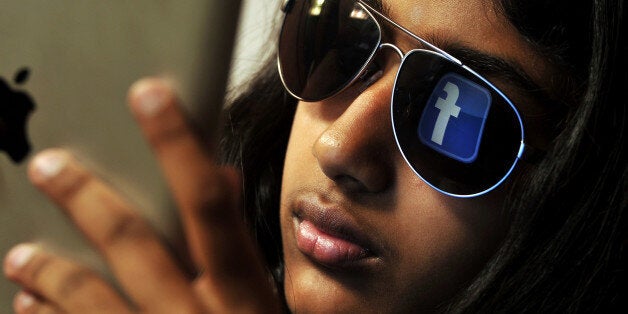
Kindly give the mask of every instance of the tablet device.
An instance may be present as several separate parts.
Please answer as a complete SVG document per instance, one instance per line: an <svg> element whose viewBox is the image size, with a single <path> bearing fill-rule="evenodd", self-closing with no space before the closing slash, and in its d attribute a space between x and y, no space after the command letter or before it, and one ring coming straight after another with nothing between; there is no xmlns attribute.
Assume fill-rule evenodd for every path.
<svg viewBox="0 0 628 314"><path fill-rule="evenodd" d="M162 234L167 236L176 233L176 212L157 164L128 109L126 102L127 90L134 81L145 76L169 77L175 82L188 116L206 137L211 137L223 102L240 5L240 1L204 0L173 1L135 0L131 1L48 1L23 0L0 2L0 150L0 253L3 257L11 247L20 242L37 242L54 251L79 260L105 273L104 264L62 212L28 182L26 174L27 163L34 153L50 147L68 148L84 163L123 193ZM3 277L0 281L0 309L10 309L17 287Z"/></svg>

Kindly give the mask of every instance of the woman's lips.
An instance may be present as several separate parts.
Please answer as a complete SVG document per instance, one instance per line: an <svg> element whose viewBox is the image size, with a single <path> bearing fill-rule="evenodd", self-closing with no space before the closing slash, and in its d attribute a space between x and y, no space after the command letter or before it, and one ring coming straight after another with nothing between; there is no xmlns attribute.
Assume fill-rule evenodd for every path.
<svg viewBox="0 0 628 314"><path fill-rule="evenodd" d="M297 246L303 253L321 264L330 266L335 265L341 265L349 262L358 260L368 256L368 251L359 245L338 237L333 236L320 230L310 221L297 221Z"/></svg>
<svg viewBox="0 0 628 314"><path fill-rule="evenodd" d="M357 223L349 214L332 204L326 204L318 197L306 197L298 200L295 207L293 220L295 229L296 243L299 250L313 261L329 268L342 268L358 266L375 257L371 243L366 234L362 232Z"/></svg>

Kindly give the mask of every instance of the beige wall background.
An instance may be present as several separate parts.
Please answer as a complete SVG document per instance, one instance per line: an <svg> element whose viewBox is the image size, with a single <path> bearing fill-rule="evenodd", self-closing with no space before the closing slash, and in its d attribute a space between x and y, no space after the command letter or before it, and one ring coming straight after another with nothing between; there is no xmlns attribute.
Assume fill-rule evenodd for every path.
<svg viewBox="0 0 628 314"><path fill-rule="evenodd" d="M269 54L273 52L276 45L276 34L280 27L282 14L280 7L282 0L244 0L240 26L238 32L238 41L234 53L233 66L230 84L235 93L238 87L247 82L252 74L266 61Z"/></svg>
<svg viewBox="0 0 628 314"><path fill-rule="evenodd" d="M273 28L277 27L281 13L279 9L282 0L243 0L241 22L238 28L238 39L234 54L230 79L231 92L236 93L248 82L250 77L265 61L275 46ZM31 237L23 230L28 230L32 233L37 229L47 229L49 222L65 221L61 211L43 207L25 208L19 207L3 208L2 197L6 194L5 188L10 185L26 189L34 189L26 182L15 183L14 177L23 177L25 172L24 164L18 168L7 162L5 156L0 156L0 260L7 251L9 247ZM129 84L125 81L120 88L121 96L119 101L112 101L105 106L90 109L93 113L103 111L102 120L116 121L116 125L100 126L86 125L85 129L100 129L107 133L103 137L115 140L122 137L112 135L114 131L125 133L121 131L123 125L133 125L129 114L124 105L124 92ZM13 313L11 304L18 287L9 282L0 274L0 313ZM35 127L51 115L41 114L46 110L53 111L53 103L47 95L38 97L39 112L31 118L31 137L36 133L46 134ZM114 155L104 158L108 161L118 160L122 161L133 160L133 156L138 155L135 150L116 150ZM15 70L15 65L1 53L4 62L0 63L0 76L9 77ZM68 230L68 233L54 232L55 240L76 238L76 232L73 228L60 225L59 229ZM170 1L154 2L162 4L164 9L172 10L185 7L182 2ZM37 81L41 77L36 74L29 81L26 88L32 92L36 86L47 85ZM146 144L138 136L136 140L134 136L123 136L132 138L132 147L139 148ZM135 179L151 182L160 180L159 175L153 176L146 175ZM99 262L89 255L80 261L99 266ZM86 121L82 115L73 118L78 125ZM104 98L110 99L111 94L108 89L102 89ZM154 165L137 164L135 168L150 168ZM125 170L127 166L116 161L115 166ZM157 194L154 201L162 204L161 194ZM7 46L7 39L0 35L0 42ZM110 3L102 3L103 9L111 9ZM53 206L42 197L41 203L47 206ZM63 117L64 111L57 110L53 112ZM61 84L64 80L60 80L46 84ZM20 223L25 221L34 222L35 225ZM75 242L63 242L74 247ZM29 1L30 5L39 5L34 1ZM30 49L27 51L36 53L38 49ZM116 75L120 74L114 69L109 69ZM14 4L21 6L24 2ZM113 3L127 3L122 1ZM84 71L81 66L78 70ZM5 10L4 14L11 11ZM85 245L79 241L79 245Z"/></svg>

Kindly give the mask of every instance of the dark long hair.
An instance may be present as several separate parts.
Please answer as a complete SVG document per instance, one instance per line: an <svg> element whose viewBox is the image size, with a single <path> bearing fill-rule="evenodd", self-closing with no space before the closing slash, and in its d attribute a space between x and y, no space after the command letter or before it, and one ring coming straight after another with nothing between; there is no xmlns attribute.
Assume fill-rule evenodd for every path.
<svg viewBox="0 0 628 314"><path fill-rule="evenodd" d="M270 56L266 64L238 97L232 101L224 115L225 126L220 144L221 159L223 163L234 165L239 168L243 176L244 217L268 264L270 270L277 282L282 282L282 258L281 235L279 227L279 199L284 158L297 101L286 93L281 83L274 55Z"/></svg>
<svg viewBox="0 0 628 314"><path fill-rule="evenodd" d="M535 171L517 184L516 193L509 202L512 225L503 245L491 262L451 309L462 312L608 312L619 309L626 310L626 268L628 264L626 253L627 235L626 231L627 183L627 100L623 94L628 85L628 70L625 59L627 51L624 1L520 1L506 0L502 2L504 13L521 32L559 67L576 88L581 85L581 97L577 103L571 105L562 130L548 154Z"/></svg>
<svg viewBox="0 0 628 314"><path fill-rule="evenodd" d="M627 226L626 221L627 193L627 111L625 91L628 86L628 68L625 60L627 55L623 0L570 1L564 0L547 1L531 0L525 1L503 0L498 4L503 13L536 48L561 70L564 85L577 90L575 99L566 100L568 107L560 132L539 164L516 184L506 209L512 218L512 225L500 249L472 284L441 309L453 312L604 312L620 307L626 309ZM279 228L279 197L284 156L296 103L282 88L274 60L272 58L248 87L232 104L226 112L225 134L221 143L224 162L240 167L244 176L244 198L247 221L277 281L281 283L281 236Z"/></svg>

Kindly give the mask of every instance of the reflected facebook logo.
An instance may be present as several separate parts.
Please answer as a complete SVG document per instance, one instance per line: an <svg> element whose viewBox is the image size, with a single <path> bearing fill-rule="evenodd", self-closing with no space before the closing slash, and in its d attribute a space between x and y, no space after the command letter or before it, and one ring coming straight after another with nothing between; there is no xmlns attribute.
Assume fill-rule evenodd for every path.
<svg viewBox="0 0 628 314"><path fill-rule="evenodd" d="M488 90L477 84L455 73L448 73L441 78L429 98L420 120L418 128L418 136L422 143L443 154L456 160L466 163L472 163L477 157L479 148L486 119L490 108L491 96Z"/></svg>

